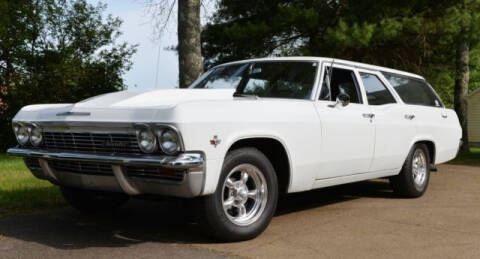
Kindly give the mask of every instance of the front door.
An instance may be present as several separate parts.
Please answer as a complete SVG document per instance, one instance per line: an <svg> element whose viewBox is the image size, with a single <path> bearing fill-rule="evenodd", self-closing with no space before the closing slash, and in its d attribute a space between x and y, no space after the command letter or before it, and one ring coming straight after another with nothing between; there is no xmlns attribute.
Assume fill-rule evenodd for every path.
<svg viewBox="0 0 480 259"><path fill-rule="evenodd" d="M319 180L368 172L373 155L374 149L374 126L372 112L369 106L364 103L364 95L358 83L357 75L353 70L348 67L334 65L331 81L331 85L330 89L323 83L319 100L315 104L320 119L322 130L322 142L321 153L319 157L320 164L316 179ZM338 104L334 106L336 98L340 93L347 94L350 99L350 104L345 106Z"/></svg>

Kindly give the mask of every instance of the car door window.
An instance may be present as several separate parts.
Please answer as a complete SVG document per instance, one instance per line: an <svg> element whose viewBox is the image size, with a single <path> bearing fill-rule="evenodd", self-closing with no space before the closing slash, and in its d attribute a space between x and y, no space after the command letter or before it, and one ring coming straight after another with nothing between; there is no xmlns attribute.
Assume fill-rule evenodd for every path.
<svg viewBox="0 0 480 259"><path fill-rule="evenodd" d="M412 78L384 72L385 77L393 87L400 97L406 104L419 105L431 106L436 107L442 107L442 103L436 95L431 88L424 80Z"/></svg>
<svg viewBox="0 0 480 259"><path fill-rule="evenodd" d="M358 84L356 80L355 74L352 70L337 68L333 68L331 79L330 90L328 87L327 82L328 70L331 69L327 67L326 69L321 91L320 96L320 100L329 100L334 101L340 93L348 94L350 98L350 103L362 103L361 97Z"/></svg>
<svg viewBox="0 0 480 259"><path fill-rule="evenodd" d="M387 88L376 75L373 74L360 72L360 76L364 86L369 104L372 105L381 105L393 103L397 103L396 102L393 96Z"/></svg>

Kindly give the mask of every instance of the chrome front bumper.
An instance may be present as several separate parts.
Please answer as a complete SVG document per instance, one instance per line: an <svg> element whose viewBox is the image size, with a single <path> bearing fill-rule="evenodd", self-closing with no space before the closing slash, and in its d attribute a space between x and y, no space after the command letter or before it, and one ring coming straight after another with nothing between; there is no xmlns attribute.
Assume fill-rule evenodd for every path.
<svg viewBox="0 0 480 259"><path fill-rule="evenodd" d="M119 192L124 192L130 195L149 194L153 194L188 198L201 195L203 189L205 177L205 158L203 153L199 152L186 152L182 153L177 156L115 156L99 154L75 153L57 152L46 150L16 147L10 149L6 152L11 155L34 159L38 159L40 168L29 168L37 178L48 180L55 184L87 189L110 191ZM108 164L112 166L113 175L96 175L76 173L64 171L59 171L52 169L48 162L56 160L86 162L95 162ZM129 177L123 168L128 165L137 166L152 166L165 168L186 170L182 181L178 182L151 178L147 178Z"/></svg>

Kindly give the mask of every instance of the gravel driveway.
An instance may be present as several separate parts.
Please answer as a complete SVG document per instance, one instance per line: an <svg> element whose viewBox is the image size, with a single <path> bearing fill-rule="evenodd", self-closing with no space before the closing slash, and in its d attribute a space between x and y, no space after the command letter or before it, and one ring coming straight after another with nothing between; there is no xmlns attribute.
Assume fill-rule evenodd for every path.
<svg viewBox="0 0 480 259"><path fill-rule="evenodd" d="M276 216L264 234L254 240L236 243L215 243L201 235L198 225L191 223L188 216L191 212L180 202L157 202L133 201L115 215L84 216L69 208L57 210L42 214L4 218L0 219L0 258L37 258L48 257L63 258L67 257L84 258L155 258L168 257L191 258L234 257L303 258L307 257L362 258L480 258L480 166L443 165L432 175L429 189L424 197L417 199L401 199L393 195L386 180L370 181L287 196L282 199Z"/></svg>

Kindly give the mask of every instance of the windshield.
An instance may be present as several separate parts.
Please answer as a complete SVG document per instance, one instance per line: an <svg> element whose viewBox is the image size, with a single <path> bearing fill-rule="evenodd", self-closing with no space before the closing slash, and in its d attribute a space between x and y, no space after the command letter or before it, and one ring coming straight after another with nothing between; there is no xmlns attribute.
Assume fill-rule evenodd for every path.
<svg viewBox="0 0 480 259"><path fill-rule="evenodd" d="M256 62L236 64L221 66L211 69L193 83L190 87L191 88L236 89L237 94L254 95L261 97L283 98L304 99L310 99L312 92L317 70L317 62L307 61L268 61L266 62Z"/></svg>

